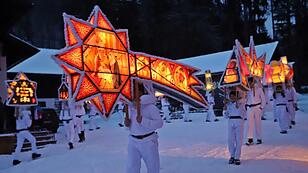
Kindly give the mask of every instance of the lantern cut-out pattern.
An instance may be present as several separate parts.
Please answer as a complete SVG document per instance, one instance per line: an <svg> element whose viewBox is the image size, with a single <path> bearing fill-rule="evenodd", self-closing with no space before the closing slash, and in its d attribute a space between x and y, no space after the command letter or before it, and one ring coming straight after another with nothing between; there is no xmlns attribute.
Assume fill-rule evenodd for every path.
<svg viewBox="0 0 308 173"><path fill-rule="evenodd" d="M19 72L14 79L15 80L8 80L7 79L6 84L8 91L8 96L6 104L9 106L33 106L37 105L37 100L36 93L37 83L33 81L30 81L24 73L20 72Z"/></svg>
<svg viewBox="0 0 308 173"><path fill-rule="evenodd" d="M271 61L270 66L271 64L272 72L272 83L276 84L280 83L284 83L285 81L285 75L283 65L280 61L273 60L275 61Z"/></svg>
<svg viewBox="0 0 308 173"><path fill-rule="evenodd" d="M171 60L143 53L135 52L130 50L128 35L128 31L123 29L115 30L109 21L99 8L100 7L96 6L87 21L82 20L66 14L64 14L64 20L66 47L61 50L58 54L54 56L55 61L61 66L70 79L69 85L72 98L77 102L89 99L107 118L114 108L117 100L121 98L127 101L131 101L133 95L132 90L134 84L130 81L134 78L149 80L153 81L154 87L161 89L166 93L178 98L190 104L195 107L204 107L207 103L194 87L203 87L202 83L194 75L198 70Z"/></svg>
<svg viewBox="0 0 308 173"><path fill-rule="evenodd" d="M58 96L59 100L68 100L69 98L69 90L67 84L63 81L60 86L58 90Z"/></svg>
<svg viewBox="0 0 308 173"><path fill-rule="evenodd" d="M235 47L233 47L232 55L227 65L226 69L223 74L220 80L219 87L225 87L238 86L245 90L248 90L249 88L247 81L247 79L245 73L239 64L239 57L237 51Z"/></svg>
<svg viewBox="0 0 308 173"><path fill-rule="evenodd" d="M251 76L255 77L262 78L264 74L264 69L266 57L266 53L262 54L258 59L257 56L253 38L251 35L250 40L249 49L249 53L246 52L246 51L238 40L235 41L239 55L239 59L240 65L243 70L243 74L244 74L247 76Z"/></svg>

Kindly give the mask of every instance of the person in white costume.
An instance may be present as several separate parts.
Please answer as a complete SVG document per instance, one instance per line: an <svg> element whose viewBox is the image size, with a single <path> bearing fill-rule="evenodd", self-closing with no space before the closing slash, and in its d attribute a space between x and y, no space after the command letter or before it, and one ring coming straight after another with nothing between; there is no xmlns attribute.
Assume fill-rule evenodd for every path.
<svg viewBox="0 0 308 173"><path fill-rule="evenodd" d="M125 126L123 124L124 120L123 122L124 114L124 104L121 102L119 102L118 105L117 113L119 117L119 121L118 125L121 127Z"/></svg>
<svg viewBox="0 0 308 173"><path fill-rule="evenodd" d="M170 118L170 113L169 108L170 104L167 97L165 95L161 100L162 109L165 119L166 123L171 123Z"/></svg>
<svg viewBox="0 0 308 173"><path fill-rule="evenodd" d="M88 112L89 120L89 130L92 131L95 129L100 129L99 124L98 126L97 118L99 115L99 114L95 106L90 102L88 102L87 105L89 109L89 114Z"/></svg>
<svg viewBox="0 0 308 173"><path fill-rule="evenodd" d="M213 97L212 92L208 92L207 95L207 101L209 105L208 110L206 116L206 120L204 121L209 122L214 121L218 121L218 119L217 119L214 111L214 107L215 103L214 96Z"/></svg>
<svg viewBox="0 0 308 173"><path fill-rule="evenodd" d="M292 81L288 81L286 84L286 91L287 107L289 112L288 112L290 116L291 124L291 125L295 125L295 118L297 103L296 91L291 82Z"/></svg>
<svg viewBox="0 0 308 173"><path fill-rule="evenodd" d="M279 121L279 125L281 129L280 133L282 134L286 134L288 129L290 125L290 117L288 113L287 104L287 99L283 90L282 86L281 85L277 85L279 86L276 86L276 89L273 95L274 99L274 103L276 107L276 111L278 116L279 116L278 121Z"/></svg>
<svg viewBox="0 0 308 173"><path fill-rule="evenodd" d="M189 109L189 104L188 104L184 102L183 104L184 116L184 122L192 122L191 118L190 120Z"/></svg>
<svg viewBox="0 0 308 173"><path fill-rule="evenodd" d="M78 103L75 103L75 107L72 112L73 112L73 113L76 118L75 119L75 123L76 125L79 138L79 142L84 142L85 140L85 135L84 130L85 132L83 117L85 114L85 110L82 104Z"/></svg>
<svg viewBox="0 0 308 173"><path fill-rule="evenodd" d="M229 95L229 101L225 101L225 107L224 105L225 114L225 118L229 119L228 122L228 147L230 154L229 164L233 164L240 165L240 159L242 143L243 139L243 135L244 121L245 115L243 114L239 105L237 96L236 91L231 91Z"/></svg>
<svg viewBox="0 0 308 173"><path fill-rule="evenodd" d="M69 149L74 149L73 144L75 133L74 124L75 118L73 114L70 109L68 102L69 101L63 101L62 104L62 111L61 109L59 118L63 123L66 135L68 142Z"/></svg>
<svg viewBox="0 0 308 173"><path fill-rule="evenodd" d="M248 80L250 88L250 89L247 93L247 100L246 104L247 112L248 125L247 130L247 136L248 140L246 144L247 145L253 145L254 129L256 133L257 143L257 144L261 144L262 143L261 118L262 111L266 103L264 94L262 88L261 88L256 85L255 86L254 78L250 77Z"/></svg>
<svg viewBox="0 0 308 173"><path fill-rule="evenodd" d="M15 149L15 151L13 155L13 165L16 165L22 162L19 159L19 155L21 151L23 144L26 138L31 144L32 158L33 159L35 159L41 156L41 154L36 153L37 151L36 140L34 136L29 132L29 128L31 127L32 123L31 117L31 112L25 107L16 107L15 109L16 125L16 129L17 135L16 133L17 141L17 145Z"/></svg>
<svg viewBox="0 0 308 173"><path fill-rule="evenodd" d="M143 81L144 87L142 85L138 86L138 84L135 80L134 91L135 94L134 98L133 103L125 106L125 110L126 114L125 119L125 125L129 131L128 153L127 166L126 173L140 173L141 165L141 159L143 159L147 168L147 173L160 173L160 162L158 148L158 136L155 131L163 126L163 121L160 115L159 110L155 105L156 100L153 89L151 83L144 83L147 81ZM146 95L143 89L145 86L147 93Z"/></svg>

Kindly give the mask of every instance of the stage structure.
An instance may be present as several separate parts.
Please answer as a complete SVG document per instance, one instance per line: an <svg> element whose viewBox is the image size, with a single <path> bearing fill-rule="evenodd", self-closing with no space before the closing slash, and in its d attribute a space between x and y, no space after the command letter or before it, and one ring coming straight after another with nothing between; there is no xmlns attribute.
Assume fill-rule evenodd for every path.
<svg viewBox="0 0 308 173"><path fill-rule="evenodd" d="M81 102L85 100L91 100L104 116L108 118L113 110L118 99L122 98L128 102L132 100L133 96L133 85L132 78L152 81L155 89L168 95L188 103L192 106L198 108L204 107L208 104L197 90L197 88L203 88L203 85L194 74L199 71L194 68L168 59L130 50L128 31L123 29L115 29L99 8L96 5L87 21L82 20L66 14L64 14L64 20L66 47L61 50L53 58L63 69L69 79L69 91L70 97L76 102Z"/></svg>

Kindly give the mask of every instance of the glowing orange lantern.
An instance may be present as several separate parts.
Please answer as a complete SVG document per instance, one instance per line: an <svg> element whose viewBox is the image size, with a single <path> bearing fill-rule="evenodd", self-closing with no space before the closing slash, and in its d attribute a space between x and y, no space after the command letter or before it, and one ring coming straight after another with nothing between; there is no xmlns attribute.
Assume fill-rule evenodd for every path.
<svg viewBox="0 0 308 173"><path fill-rule="evenodd" d="M285 75L283 65L281 62L277 61L273 60L275 61L271 61L270 66L271 64L272 72L272 81L274 84L283 83L285 82Z"/></svg>
<svg viewBox="0 0 308 173"><path fill-rule="evenodd" d="M266 53L265 53L258 58L257 57L256 51L253 38L251 35L250 39L249 50L249 55L238 40L235 41L237 48L237 49L239 52L239 59L242 70L243 68L243 73L247 76L251 76L261 78L263 77L264 68L265 64L266 57Z"/></svg>
<svg viewBox="0 0 308 173"><path fill-rule="evenodd" d="M247 79L245 75L245 73L239 64L239 54L237 54L237 51L235 47L234 46L232 53L232 55L222 76L219 85L219 87L223 87L240 86L242 89L247 90L249 89L248 82L247 84Z"/></svg>
<svg viewBox="0 0 308 173"><path fill-rule="evenodd" d="M9 106L32 106L37 105L37 101L36 92L37 85L36 82L30 81L24 73L20 72L16 75L16 76L14 80L7 80L6 83L8 90L8 96L6 104Z"/></svg>
<svg viewBox="0 0 308 173"><path fill-rule="evenodd" d="M213 83L212 79L212 75L210 70L206 70L205 73L205 88L207 91L211 91L215 89L214 83Z"/></svg>
<svg viewBox="0 0 308 173"><path fill-rule="evenodd" d="M204 107L206 102L200 94L194 87L202 87L202 84L194 75L198 70L171 60L143 53L135 52L131 51L129 46L127 30L115 30L104 14L101 11L96 5L87 22L86 21L64 14L65 32L66 46L59 54L55 55L54 59L64 70L70 79L69 86L72 97L77 102L89 99L97 107L100 112L108 117L110 112L114 109L116 101L120 98L131 102L133 93L132 92L133 84L131 81L132 78L151 80L155 88L187 102L196 107Z"/></svg>
<svg viewBox="0 0 308 173"><path fill-rule="evenodd" d="M270 85L272 82L272 67L268 64L266 64L264 70L263 84Z"/></svg>
<svg viewBox="0 0 308 173"><path fill-rule="evenodd" d="M287 65L288 63L288 61L286 56L284 56L280 58L280 60L283 64Z"/></svg>
<svg viewBox="0 0 308 173"><path fill-rule="evenodd" d="M58 90L58 96L59 100L68 100L69 98L69 92L67 84L64 82L63 81Z"/></svg>

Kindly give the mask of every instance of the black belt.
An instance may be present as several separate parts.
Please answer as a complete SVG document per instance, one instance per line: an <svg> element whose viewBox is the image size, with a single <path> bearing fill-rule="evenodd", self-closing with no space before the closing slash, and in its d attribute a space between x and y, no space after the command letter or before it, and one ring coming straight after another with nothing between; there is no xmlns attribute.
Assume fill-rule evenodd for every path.
<svg viewBox="0 0 308 173"><path fill-rule="evenodd" d="M162 107L168 107L170 105L165 105Z"/></svg>
<svg viewBox="0 0 308 173"><path fill-rule="evenodd" d="M22 131L29 130L29 128L25 128L27 129L17 129L16 131L17 133Z"/></svg>
<svg viewBox="0 0 308 173"><path fill-rule="evenodd" d="M270 101L273 101L273 99L270 99Z"/></svg>
<svg viewBox="0 0 308 173"><path fill-rule="evenodd" d="M76 115L76 117L80 118L84 115Z"/></svg>
<svg viewBox="0 0 308 173"><path fill-rule="evenodd" d="M229 119L242 119L242 117L240 116L233 116L229 117Z"/></svg>
<svg viewBox="0 0 308 173"><path fill-rule="evenodd" d="M130 135L133 137L139 139L143 139L147 137L152 135L152 134L156 133L154 130L153 132L143 135Z"/></svg>
<svg viewBox="0 0 308 173"><path fill-rule="evenodd" d="M260 105L262 104L260 103L256 103L258 104L255 104L245 105L250 108L253 107Z"/></svg>
<svg viewBox="0 0 308 173"><path fill-rule="evenodd" d="M295 100L293 100L288 100L288 102L291 102Z"/></svg>
<svg viewBox="0 0 308 173"><path fill-rule="evenodd" d="M276 106L286 106L286 104L276 104Z"/></svg>
<svg viewBox="0 0 308 173"><path fill-rule="evenodd" d="M73 119L67 119L65 120L61 120L64 122L68 123Z"/></svg>

